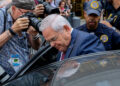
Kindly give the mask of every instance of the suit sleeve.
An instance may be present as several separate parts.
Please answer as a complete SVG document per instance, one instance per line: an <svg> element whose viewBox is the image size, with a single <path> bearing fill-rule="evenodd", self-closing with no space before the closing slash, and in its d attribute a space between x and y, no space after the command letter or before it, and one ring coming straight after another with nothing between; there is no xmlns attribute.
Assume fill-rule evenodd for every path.
<svg viewBox="0 0 120 86"><path fill-rule="evenodd" d="M82 44L81 50L82 48L82 54L94 53L97 52L104 51L105 49L103 45L99 39L94 35L89 34L86 38L87 39L83 40L81 46Z"/></svg>

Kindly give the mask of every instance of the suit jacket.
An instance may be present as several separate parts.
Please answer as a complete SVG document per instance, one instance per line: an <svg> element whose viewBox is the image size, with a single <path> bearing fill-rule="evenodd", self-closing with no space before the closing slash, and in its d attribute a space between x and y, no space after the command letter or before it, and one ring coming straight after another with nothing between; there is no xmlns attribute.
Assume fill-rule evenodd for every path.
<svg viewBox="0 0 120 86"><path fill-rule="evenodd" d="M120 49L120 33L117 32L111 28L106 26L106 25L99 23L98 24L98 25L96 29L94 30L92 30L88 29L86 24L84 24L76 28L76 29L86 32L95 34L101 41L103 44L106 50L113 50Z"/></svg>
<svg viewBox="0 0 120 86"><path fill-rule="evenodd" d="M101 51L104 51L105 49L103 45L99 39L94 35L81 31L79 31L75 29L73 29L71 36L71 41L69 46L65 54L65 55L64 59L72 57L77 56L84 54L93 53ZM60 60L60 55L61 53L58 54L58 59L56 60Z"/></svg>

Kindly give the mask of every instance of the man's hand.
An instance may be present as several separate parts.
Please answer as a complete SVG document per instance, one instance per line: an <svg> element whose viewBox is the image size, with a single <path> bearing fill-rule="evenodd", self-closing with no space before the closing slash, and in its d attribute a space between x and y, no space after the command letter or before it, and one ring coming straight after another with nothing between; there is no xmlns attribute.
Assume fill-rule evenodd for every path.
<svg viewBox="0 0 120 86"><path fill-rule="evenodd" d="M31 25L27 31L27 33L33 36L36 36L38 33Z"/></svg>
<svg viewBox="0 0 120 86"><path fill-rule="evenodd" d="M104 20L105 21L101 21L101 23L111 28L112 28L112 26L109 22Z"/></svg>
<svg viewBox="0 0 120 86"><path fill-rule="evenodd" d="M21 31L28 28L29 24L29 19L25 17L24 18L20 18L15 21L11 28L15 33L19 33Z"/></svg>
<svg viewBox="0 0 120 86"><path fill-rule="evenodd" d="M35 7L34 12L37 16L38 16L42 14L44 14L44 8L43 4L39 4Z"/></svg>
<svg viewBox="0 0 120 86"><path fill-rule="evenodd" d="M28 30L27 31L28 35L29 33L29 39L30 45L31 45L33 49L38 50L40 46L41 40L38 34L38 37L37 34L38 33L31 25Z"/></svg>

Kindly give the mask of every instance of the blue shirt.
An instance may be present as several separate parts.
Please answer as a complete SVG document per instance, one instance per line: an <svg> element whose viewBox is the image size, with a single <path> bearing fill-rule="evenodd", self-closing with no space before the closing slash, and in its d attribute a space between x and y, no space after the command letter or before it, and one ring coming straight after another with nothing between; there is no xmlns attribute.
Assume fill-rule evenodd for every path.
<svg viewBox="0 0 120 86"><path fill-rule="evenodd" d="M5 69L8 74L12 75L19 70L22 66L26 64L26 63L29 59L29 54L28 41L26 37L28 35L24 32L22 32L22 36L21 37L17 35L14 36L3 45L0 49L0 65L2 65L4 69ZM7 16L5 17L6 19L6 28L4 28L4 16L2 11L0 9L0 34L1 34L6 30L7 30L12 26L13 22L13 20L10 14L11 13L7 13ZM4 13L8 12L4 9L6 8L1 8L4 12Z"/></svg>
<svg viewBox="0 0 120 86"><path fill-rule="evenodd" d="M106 50L111 50L120 49L120 34L114 30L110 28L103 24L99 23L97 29L95 30L89 30L86 25L86 24L83 25L77 28L75 28L83 31L88 32L92 34L94 34L101 40L104 45Z"/></svg>

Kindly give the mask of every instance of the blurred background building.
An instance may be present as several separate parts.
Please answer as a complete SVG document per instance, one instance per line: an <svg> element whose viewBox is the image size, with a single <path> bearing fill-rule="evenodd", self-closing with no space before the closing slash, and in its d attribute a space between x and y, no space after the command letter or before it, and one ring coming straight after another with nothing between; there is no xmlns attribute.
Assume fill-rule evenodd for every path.
<svg viewBox="0 0 120 86"><path fill-rule="evenodd" d="M72 3L73 7L72 12L75 12L75 15L80 17L83 18L83 5L86 0L72 0Z"/></svg>

